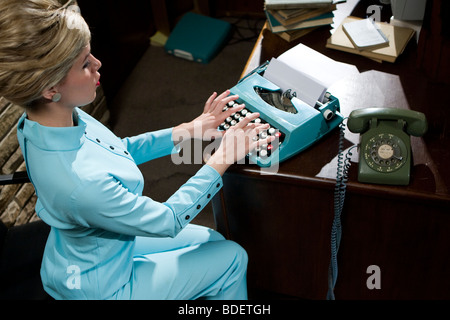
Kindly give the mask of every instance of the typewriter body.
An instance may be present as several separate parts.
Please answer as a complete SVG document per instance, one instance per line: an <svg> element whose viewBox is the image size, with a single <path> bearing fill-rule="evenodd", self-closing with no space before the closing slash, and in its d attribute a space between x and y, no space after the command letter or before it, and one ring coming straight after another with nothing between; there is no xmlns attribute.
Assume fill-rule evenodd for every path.
<svg viewBox="0 0 450 320"><path fill-rule="evenodd" d="M340 113L339 100L327 92L322 101L317 101L315 106L311 106L296 97L295 92L284 92L275 84L262 76L269 62L267 62L251 72L230 89L232 95L240 95L235 103L245 104L244 110L239 114L235 114L220 125L219 130L226 130L249 112L259 112L261 117L255 121L263 123L269 123L270 127L266 132L260 133L260 135L276 135L275 141L268 145L263 145L247 156L250 162L265 167L281 162L306 149L338 126L344 118ZM232 103L227 107L231 107Z"/></svg>

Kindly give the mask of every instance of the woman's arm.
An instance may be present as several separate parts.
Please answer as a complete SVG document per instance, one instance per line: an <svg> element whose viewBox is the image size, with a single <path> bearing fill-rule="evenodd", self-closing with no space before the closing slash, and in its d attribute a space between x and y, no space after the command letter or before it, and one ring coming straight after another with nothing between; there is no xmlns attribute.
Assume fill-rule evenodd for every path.
<svg viewBox="0 0 450 320"><path fill-rule="evenodd" d="M193 139L210 140L214 138L222 137L223 133L217 130L218 126L228 117L234 112L240 111L245 106L241 105L231 108L225 112L221 111L228 102L236 100L239 96L230 96L228 90L218 96L216 92L210 96L206 103L202 114L190 122L184 123L172 128L150 132L122 139L126 149L132 156L137 164L140 164L151 160L157 158L175 153L179 151L175 146L183 141Z"/></svg>
<svg viewBox="0 0 450 320"><path fill-rule="evenodd" d="M138 165L154 159L169 155L179 151L174 146L172 139L172 128L169 128L141 134L139 135L122 139L125 149L130 153L134 160Z"/></svg>
<svg viewBox="0 0 450 320"><path fill-rule="evenodd" d="M165 202L159 202L147 197L131 192L112 176L100 177L82 184L72 193L70 201L64 205L70 205L70 211L74 220L82 226L90 228L98 228L126 235L160 237L174 237L189 223L197 216L222 186L222 178L215 170L208 166L204 166L184 184Z"/></svg>

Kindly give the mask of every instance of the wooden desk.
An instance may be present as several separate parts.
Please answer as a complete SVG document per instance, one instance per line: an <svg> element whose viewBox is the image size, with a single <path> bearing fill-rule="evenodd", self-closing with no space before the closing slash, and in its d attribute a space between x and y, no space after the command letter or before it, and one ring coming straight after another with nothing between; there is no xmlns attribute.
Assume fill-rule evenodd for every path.
<svg viewBox="0 0 450 320"><path fill-rule="evenodd" d="M448 119L446 108L441 101L442 93L450 91L450 85L430 82L416 67L417 45L412 41L395 64L377 63L365 58L325 48L325 42L329 34L325 27L300 39L302 43L336 60L356 65L361 72L359 76L345 81L333 87L332 94L339 98L342 112L346 117L353 109L374 106L392 106L420 111L426 114L431 128L423 138L412 138L414 161L411 184L405 187L362 184L357 182L357 164L351 165L344 209L342 215L342 238L338 256L339 272L335 291L336 299L450 299L450 173L448 166L450 159L449 137L446 133ZM312 147L281 164L275 175L261 175L259 167L250 165L234 165L224 176L224 188L213 200L213 208L218 230L229 238L241 244L249 254L248 280L249 290L263 290L305 299L326 299L327 279L330 257L330 236L333 217L333 196L335 181L335 159L337 155L339 131L335 130ZM265 30L262 35L259 62L277 56L296 43L288 44ZM381 273L381 289L368 289L366 282L370 275L366 269L372 265L379 266ZM358 136L346 132L345 146L349 147L358 141Z"/></svg>

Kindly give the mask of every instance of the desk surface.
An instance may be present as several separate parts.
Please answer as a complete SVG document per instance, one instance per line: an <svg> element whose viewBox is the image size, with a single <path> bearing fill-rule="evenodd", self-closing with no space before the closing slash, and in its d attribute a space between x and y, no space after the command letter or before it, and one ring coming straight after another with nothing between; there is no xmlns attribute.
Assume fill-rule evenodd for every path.
<svg viewBox="0 0 450 320"><path fill-rule="evenodd" d="M341 220L343 232L339 252L339 275L335 292L338 299L447 299L450 295L450 277L447 270L450 262L450 245L448 230L450 223L450 171L448 165L450 158L447 109L441 98L450 90L449 84L433 83L416 66L418 45L412 40L395 63L378 63L363 57L325 48L326 41L330 34L328 28L320 28L293 43L287 43L267 29L263 30L247 66L248 70L282 53L299 42L338 61L355 65L361 73L328 89L340 100L341 112L346 116L353 110L361 107L384 106L413 109L425 113L429 123L429 131L421 138L412 138L414 165L411 172L412 180L409 186L389 186L357 183L357 164L350 167L346 198ZM326 295L330 252L330 233L333 216L333 197L336 169L333 165L338 152L339 130L335 130L306 150L281 163L275 175L263 175L256 165L234 165L224 174L224 185L220 195L213 198L213 208L218 230L244 247L249 255L248 287L309 299L324 299ZM382 290L369 290L367 283L367 268L371 265L380 266L382 274ZM346 132L344 144L346 148L358 143L359 136Z"/></svg>
<svg viewBox="0 0 450 320"><path fill-rule="evenodd" d="M450 200L450 139L446 132L449 123L446 108L442 101L443 93L450 90L450 84L435 83L427 78L416 66L417 56L417 45L413 38L395 63L384 62L378 63L367 58L348 53L326 48L325 44L330 35L330 29L326 27L320 28L290 44L273 33L265 25L243 72L243 76L265 61L278 56L290 48L301 43L337 61L355 65L360 70L360 75L344 80L328 90L339 99L342 113L346 118L352 110L364 107L383 106L416 110L425 114L429 123L429 130L423 138L411 137L414 164L410 186L405 187L365 185L357 182L357 165L352 165L350 170L349 187L372 192L379 191L416 197L421 196L440 199L448 204ZM292 179L300 177L320 182L335 178L336 170L333 163L338 151L338 130L335 131L304 152L282 163L277 174ZM231 168L230 172L244 172L257 175L260 171L258 167L238 165ZM346 148L358 142L358 136L346 131ZM357 4L353 1L349 1L348 5L343 9L355 12L361 11L361 3ZM355 154L351 160L357 161Z"/></svg>

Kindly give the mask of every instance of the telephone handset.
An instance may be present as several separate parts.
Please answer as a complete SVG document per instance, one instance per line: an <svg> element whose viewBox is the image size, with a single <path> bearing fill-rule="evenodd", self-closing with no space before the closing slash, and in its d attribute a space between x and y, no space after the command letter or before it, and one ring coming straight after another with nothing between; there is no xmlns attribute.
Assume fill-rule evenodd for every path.
<svg viewBox="0 0 450 320"><path fill-rule="evenodd" d="M428 125L424 114L419 112L403 109L373 107L373 108L358 109L350 113L347 123L348 129L352 132L361 134L358 181L368 183L396 185L408 185L410 180L410 172L412 161L410 142L409 135L418 136L422 136L427 130Z"/></svg>

